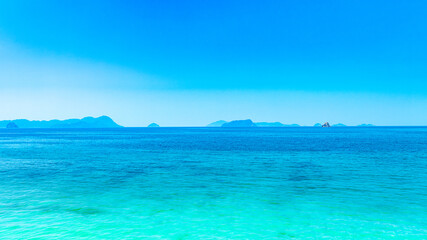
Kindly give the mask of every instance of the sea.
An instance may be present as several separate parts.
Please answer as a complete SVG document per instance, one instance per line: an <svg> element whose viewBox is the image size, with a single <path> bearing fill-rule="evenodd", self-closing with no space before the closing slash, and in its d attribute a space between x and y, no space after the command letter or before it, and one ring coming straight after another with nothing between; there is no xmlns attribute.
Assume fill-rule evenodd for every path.
<svg viewBox="0 0 427 240"><path fill-rule="evenodd" d="M427 127L339 127L323 128L311 127L253 128L160 128L72 129L0 129L0 239L427 239Z"/></svg>

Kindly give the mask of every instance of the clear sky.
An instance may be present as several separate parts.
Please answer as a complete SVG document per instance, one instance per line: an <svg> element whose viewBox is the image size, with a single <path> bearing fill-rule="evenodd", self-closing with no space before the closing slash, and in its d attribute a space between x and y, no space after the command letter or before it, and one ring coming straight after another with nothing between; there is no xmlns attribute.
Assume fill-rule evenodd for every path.
<svg viewBox="0 0 427 240"><path fill-rule="evenodd" d="M163 126L201 126L220 119L229 120L250 118L256 121L277 121L307 125L326 121L351 125L370 123L378 125L427 125L427 1L420 0L332 1L325 0L263 1L236 0L196 1L45 1L0 1L0 119L26 118L31 119L62 119L76 117L109 115L120 124L127 126L144 126L154 121Z"/></svg>

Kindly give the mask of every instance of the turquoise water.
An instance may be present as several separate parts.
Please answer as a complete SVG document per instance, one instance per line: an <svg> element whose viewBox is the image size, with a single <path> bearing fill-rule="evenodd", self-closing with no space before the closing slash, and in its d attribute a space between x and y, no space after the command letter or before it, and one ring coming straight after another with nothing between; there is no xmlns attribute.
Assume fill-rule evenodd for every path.
<svg viewBox="0 0 427 240"><path fill-rule="evenodd" d="M0 239L67 239L78 238L101 239L355 239L427 239L427 128L385 128L290 128L225 129L217 128L131 128L103 130L44 130L6 129L0 130Z"/></svg>

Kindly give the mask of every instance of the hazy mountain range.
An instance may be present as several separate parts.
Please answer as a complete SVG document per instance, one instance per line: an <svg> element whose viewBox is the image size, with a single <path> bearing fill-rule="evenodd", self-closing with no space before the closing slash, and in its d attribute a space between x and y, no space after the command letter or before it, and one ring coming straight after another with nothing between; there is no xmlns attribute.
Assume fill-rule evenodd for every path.
<svg viewBox="0 0 427 240"><path fill-rule="evenodd" d="M224 120L220 120L215 122L214 122L207 125L207 127L220 127L225 123L226 123L228 122Z"/></svg>
<svg viewBox="0 0 427 240"><path fill-rule="evenodd" d="M221 127L257 127L257 125L249 119L245 120L236 120L229 122L224 123Z"/></svg>
<svg viewBox="0 0 427 240"><path fill-rule="evenodd" d="M113 128L122 127L113 121L110 117L106 116L102 116L97 118L91 117L87 117L80 119L55 120L29 120L25 119L7 120L0 121L0 128L6 128L11 122L15 124L18 128Z"/></svg>
<svg viewBox="0 0 427 240"><path fill-rule="evenodd" d="M207 125L207 127L301 127L301 125L297 124L284 124L280 122L254 122L249 119L245 119L247 120L235 120L228 122L224 120L220 120ZM332 127L345 127L347 126L341 123L337 123L339 124L333 124ZM375 125L370 124L360 124L362 125L358 125L358 127L371 127ZM313 125L315 126L313 127L322 127L322 124L318 123L317 123Z"/></svg>
<svg viewBox="0 0 427 240"><path fill-rule="evenodd" d="M113 121L110 117L106 116L96 117L98 118L91 117L87 117L80 119L52 120L30 120L24 119L8 120L4 120L0 121L0 128L115 128L122 127ZM209 124L205 127L226 127L230 128L235 127L302 127L297 124L284 124L280 122L254 122L249 119L244 120L236 120L230 121L220 120ZM339 122L338 124L333 124L332 127L345 127L347 126ZM375 125L369 124L362 124L357 127L371 127ZM159 125L155 123L151 123L148 127L159 127ZM323 125L317 122L313 127L320 127Z"/></svg>
<svg viewBox="0 0 427 240"><path fill-rule="evenodd" d="M298 127L301 125L295 124L285 124L278 122L255 122L255 124L252 120L248 119L246 120L235 120L228 122L224 120L221 120L208 124L207 127Z"/></svg>

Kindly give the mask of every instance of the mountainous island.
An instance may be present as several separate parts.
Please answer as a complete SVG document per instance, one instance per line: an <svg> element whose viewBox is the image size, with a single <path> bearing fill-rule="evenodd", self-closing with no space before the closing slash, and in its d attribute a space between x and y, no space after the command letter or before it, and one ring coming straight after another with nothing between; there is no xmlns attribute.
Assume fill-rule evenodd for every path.
<svg viewBox="0 0 427 240"><path fill-rule="evenodd" d="M220 120L209 124L205 127L301 127L301 125L295 124L284 124L280 122L253 122L252 120L248 119L246 120L235 120L228 122L224 120ZM348 126L341 123L330 125L328 121L323 124L319 123L314 124L313 127L346 127ZM362 125L357 125L357 127L371 127L375 125L370 124L360 124Z"/></svg>
<svg viewBox="0 0 427 240"><path fill-rule="evenodd" d="M285 124L278 122L255 122L255 124L252 120L248 119L246 120L235 120L228 122L224 120L220 120L207 125L207 127L300 127L300 125L296 124Z"/></svg>
<svg viewBox="0 0 427 240"><path fill-rule="evenodd" d="M224 124L228 122L224 120L220 120L215 122L214 122L207 125L207 127L220 127Z"/></svg>
<svg viewBox="0 0 427 240"><path fill-rule="evenodd" d="M7 120L0 120L0 128L16 129L17 128L118 128L123 127L114 122L109 116L101 116L96 118L92 117L86 117L81 119L51 120L29 120L25 119ZM295 124L284 124L280 122L253 122L250 118L245 120L237 120L229 121L221 120L210 123L205 127L217 127L236 128L240 127L244 128L251 127L301 127L301 125ZM327 122L324 124L316 123L313 127L345 127L347 126L341 123L331 125ZM152 128L161 127L156 123L151 123L146 127ZM369 124L361 124L356 127L372 127L375 125Z"/></svg>
<svg viewBox="0 0 427 240"><path fill-rule="evenodd" d="M110 117L106 116L96 117L98 118L91 117L87 117L80 119L55 120L30 120L24 119L8 120L0 121L0 128L60 128L115 128L122 127L113 121ZM11 125L13 122L14 126Z"/></svg>
<svg viewBox="0 0 427 240"><path fill-rule="evenodd" d="M252 120L248 119L246 120L236 120L229 122L224 123L221 127L257 127L257 126Z"/></svg>

